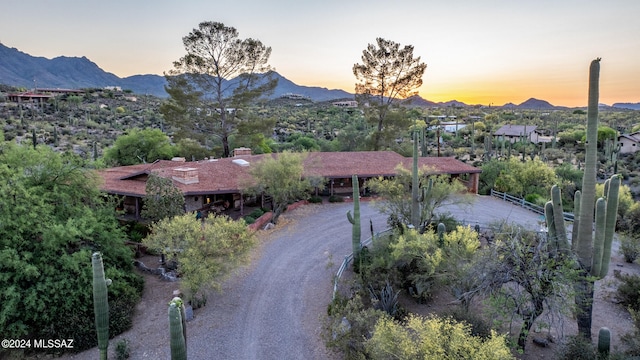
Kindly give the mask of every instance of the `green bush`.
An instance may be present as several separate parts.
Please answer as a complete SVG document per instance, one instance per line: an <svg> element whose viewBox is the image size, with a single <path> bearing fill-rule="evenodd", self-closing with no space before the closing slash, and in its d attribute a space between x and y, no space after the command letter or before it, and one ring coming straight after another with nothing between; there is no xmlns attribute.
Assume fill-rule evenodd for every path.
<svg viewBox="0 0 640 360"><path fill-rule="evenodd" d="M124 360L129 358L130 356L130 352L129 341L126 339L120 339L116 344L116 360Z"/></svg>
<svg viewBox="0 0 640 360"><path fill-rule="evenodd" d="M633 274L616 274L615 277L621 282L617 290L617 297L621 304L636 311L640 311L640 276Z"/></svg>
<svg viewBox="0 0 640 360"><path fill-rule="evenodd" d="M329 198L329 202L332 203L337 203L344 202L344 198L342 196L336 195L331 195Z"/></svg>
<svg viewBox="0 0 640 360"><path fill-rule="evenodd" d="M457 307L445 313L444 315L453 319L457 322L462 323L468 324L470 331L471 335L486 339L490 337L492 328L490 323L487 319L483 318L479 312L466 310L461 307Z"/></svg>
<svg viewBox="0 0 640 360"><path fill-rule="evenodd" d="M620 251L624 257L625 261L628 263L632 263L640 257L640 236L636 235L633 236L629 234L622 234L619 236L620 240Z"/></svg>
<svg viewBox="0 0 640 360"><path fill-rule="evenodd" d="M257 219L249 215L248 215L244 217L244 219L247 225L255 223L256 220Z"/></svg>
<svg viewBox="0 0 640 360"><path fill-rule="evenodd" d="M311 203L322 203L323 201L322 197L313 195L315 196L312 196L307 200Z"/></svg>
<svg viewBox="0 0 640 360"><path fill-rule="evenodd" d="M257 208L253 210L248 216L252 217L255 219L259 218L261 216L266 212L260 208Z"/></svg>

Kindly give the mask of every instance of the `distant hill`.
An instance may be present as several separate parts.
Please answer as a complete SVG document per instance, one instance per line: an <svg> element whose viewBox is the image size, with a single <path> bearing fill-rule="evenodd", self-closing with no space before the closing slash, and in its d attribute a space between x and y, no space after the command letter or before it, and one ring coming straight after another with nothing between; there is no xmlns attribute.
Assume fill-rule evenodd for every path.
<svg viewBox="0 0 640 360"><path fill-rule="evenodd" d="M625 109L636 110L640 110L640 103L615 103L611 106L614 108Z"/></svg>
<svg viewBox="0 0 640 360"><path fill-rule="evenodd" d="M102 88L108 86L119 86L135 93L152 95L162 97L168 96L164 89L166 82L164 76L156 75L138 75L122 78L103 70L97 65L85 57L58 57L51 59L31 56L16 49L7 47L0 43L0 84L26 88L30 89L35 87L42 88ZM300 86L292 82L276 72L274 75L280 79L277 87L271 97L276 98L286 94L297 94L315 101L324 101L341 98L353 98L353 94L340 90L333 90L321 87Z"/></svg>
<svg viewBox="0 0 640 360"><path fill-rule="evenodd" d="M536 98L531 98L516 106L516 108L521 109L530 109L551 110L559 108L555 106L544 100L534 99Z"/></svg>

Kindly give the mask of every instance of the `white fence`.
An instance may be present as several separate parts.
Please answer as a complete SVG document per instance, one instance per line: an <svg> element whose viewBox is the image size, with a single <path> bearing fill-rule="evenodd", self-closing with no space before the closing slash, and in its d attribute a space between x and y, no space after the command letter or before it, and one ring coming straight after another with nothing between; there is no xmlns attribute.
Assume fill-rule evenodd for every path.
<svg viewBox="0 0 640 360"><path fill-rule="evenodd" d="M491 196L495 197L519 206L541 215L544 215L544 208L540 206L533 203L529 202L524 199L512 196L506 193L499 192L491 189ZM563 212L564 220L572 222L574 221L574 213Z"/></svg>

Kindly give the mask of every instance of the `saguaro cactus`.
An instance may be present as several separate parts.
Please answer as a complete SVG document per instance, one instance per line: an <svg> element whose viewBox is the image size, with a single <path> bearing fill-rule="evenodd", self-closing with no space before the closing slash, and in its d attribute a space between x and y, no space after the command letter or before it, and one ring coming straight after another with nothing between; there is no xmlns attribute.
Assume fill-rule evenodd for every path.
<svg viewBox="0 0 640 360"><path fill-rule="evenodd" d="M100 353L100 360L107 360L107 353L109 337L109 311L108 302L107 285L110 284L110 280L105 278L102 258L100 252L95 252L92 256L93 282L93 295L94 307L95 323L98 341L98 346Z"/></svg>
<svg viewBox="0 0 640 360"><path fill-rule="evenodd" d="M420 223L421 223L420 208L419 204L420 200L420 190L418 168L418 143L417 134L418 133L414 132L413 141L414 139L413 148L413 153L412 176L411 215L411 222L415 229L419 229Z"/></svg>
<svg viewBox="0 0 640 360"><path fill-rule="evenodd" d="M171 360L187 360L186 339L186 330L184 318L183 301L179 298L174 298L169 304L168 312L170 329L170 338Z"/></svg>
<svg viewBox="0 0 640 360"><path fill-rule="evenodd" d="M353 204L354 208L352 217L350 210L346 212L348 221L352 224L352 249L354 258L354 262L359 255L361 244L361 233L360 212L360 208L359 199L360 195L359 188L359 181L357 175L352 175L353 199Z"/></svg>
<svg viewBox="0 0 640 360"><path fill-rule="evenodd" d="M437 227L438 243L438 244L441 249L444 245L444 235L446 231L446 227L445 224L441 223L439 223Z"/></svg>

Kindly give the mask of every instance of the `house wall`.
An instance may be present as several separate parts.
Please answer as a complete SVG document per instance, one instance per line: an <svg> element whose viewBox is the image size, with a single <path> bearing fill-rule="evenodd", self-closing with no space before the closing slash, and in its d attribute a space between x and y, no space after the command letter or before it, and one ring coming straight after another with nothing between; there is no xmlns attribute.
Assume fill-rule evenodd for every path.
<svg viewBox="0 0 640 360"><path fill-rule="evenodd" d="M203 196L185 196L185 206L186 212L191 212L202 207L204 203L203 202Z"/></svg>
<svg viewBox="0 0 640 360"><path fill-rule="evenodd" d="M621 145L620 149L620 153L634 153L638 151L639 143L640 142L636 141L635 142L630 139L624 137L620 137L619 140L619 144Z"/></svg>

